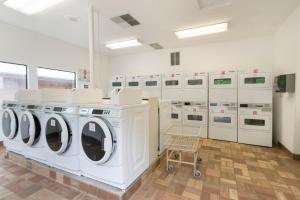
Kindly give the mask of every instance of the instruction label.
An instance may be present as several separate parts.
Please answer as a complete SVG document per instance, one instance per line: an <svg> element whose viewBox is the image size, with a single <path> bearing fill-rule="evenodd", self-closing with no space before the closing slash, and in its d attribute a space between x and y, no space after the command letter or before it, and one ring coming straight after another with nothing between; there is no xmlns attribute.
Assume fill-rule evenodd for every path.
<svg viewBox="0 0 300 200"><path fill-rule="evenodd" d="M89 131L93 132L97 131L95 130L96 128L95 127L95 123L89 123Z"/></svg>

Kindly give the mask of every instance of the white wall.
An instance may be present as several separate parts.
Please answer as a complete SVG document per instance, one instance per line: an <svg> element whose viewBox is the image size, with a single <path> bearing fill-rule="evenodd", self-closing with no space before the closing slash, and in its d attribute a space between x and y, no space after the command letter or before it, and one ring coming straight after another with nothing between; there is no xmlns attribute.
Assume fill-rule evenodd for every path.
<svg viewBox="0 0 300 200"><path fill-rule="evenodd" d="M42 67L60 69L69 71L78 72L78 70L89 66L88 49L75 46L62 41L37 33L1 22L0 23L0 61L11 62L28 65L28 74L29 88L33 89L37 88L37 84L36 67ZM109 77L105 74L102 73L108 73L109 63L109 58L105 56L100 56L99 60L95 66L95 86L101 87L104 83L106 88L108 80L103 78Z"/></svg>
<svg viewBox="0 0 300 200"><path fill-rule="evenodd" d="M221 43L216 43L170 50L159 50L146 53L112 57L111 61L112 71L112 75L126 75L133 74L133 75L154 73L177 72L184 72L188 71L195 72L206 72L221 70L234 70L244 68L265 67L272 68L273 64L273 37L262 37L260 38L254 38ZM181 52L181 65L175 67L170 66L170 57L169 53L178 50Z"/></svg>
<svg viewBox="0 0 300 200"><path fill-rule="evenodd" d="M297 78L296 93L292 93L276 94L274 96L274 127L276 136L279 142L281 143L292 152L296 154L300 154L300 124L299 126L300 118L300 106L297 106L297 101L299 105L300 99L300 84L298 76ZM274 37L274 70L273 70L276 75L282 74L293 73L299 74L300 66L299 58L300 48L300 40L299 36L300 32L299 30L300 26L300 6L294 10L294 11L284 22L275 34Z"/></svg>

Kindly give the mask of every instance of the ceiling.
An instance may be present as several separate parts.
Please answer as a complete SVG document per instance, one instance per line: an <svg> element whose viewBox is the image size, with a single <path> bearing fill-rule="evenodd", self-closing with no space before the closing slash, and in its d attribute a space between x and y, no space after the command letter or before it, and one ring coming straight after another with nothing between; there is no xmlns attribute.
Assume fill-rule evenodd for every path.
<svg viewBox="0 0 300 200"><path fill-rule="evenodd" d="M108 55L118 55L123 54L154 50L147 44L154 43L159 43L165 48L175 48L213 42L219 42L250 37L263 36L272 34L276 29L300 2L299 0L201 0L207 2L230 1L225 4L222 3L216 6L200 8L197 0L66 0L62 3L56 6L38 14L30 16L23 15L2 5L3 0L0 0L0 21L15 25L53 37L83 47L88 47L88 15L89 5L92 4L100 11L100 36L99 46L102 52ZM227 21L229 22L229 32L186 39L179 39L175 36L174 31L187 28L213 24ZM116 41L125 40L133 37L137 38L145 44L139 47L117 50L106 49L105 44L109 42ZM134 27L117 24L109 19L121 15L129 13L142 24ZM75 17L77 22L70 21L67 16Z"/></svg>

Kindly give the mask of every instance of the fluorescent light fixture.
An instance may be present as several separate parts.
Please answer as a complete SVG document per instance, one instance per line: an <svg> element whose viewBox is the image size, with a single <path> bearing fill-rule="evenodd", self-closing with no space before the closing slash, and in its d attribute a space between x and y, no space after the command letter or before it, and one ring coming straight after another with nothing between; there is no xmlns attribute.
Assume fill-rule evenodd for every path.
<svg viewBox="0 0 300 200"><path fill-rule="evenodd" d="M197 36L206 35L216 33L224 32L228 30L228 23L222 23L218 24L206 26L195 28L188 29L184 30L178 31L175 32L176 36L181 39L182 38L196 37Z"/></svg>
<svg viewBox="0 0 300 200"><path fill-rule="evenodd" d="M3 4L8 7L12 9L16 10L24 14L29 15L35 14L45 10L64 1L65 0L6 0Z"/></svg>
<svg viewBox="0 0 300 200"><path fill-rule="evenodd" d="M139 46L143 45L140 43L142 42L140 42L136 39L130 39L132 40L120 41L122 42L117 42L106 44L106 48L107 47L111 49L118 49L130 47Z"/></svg>

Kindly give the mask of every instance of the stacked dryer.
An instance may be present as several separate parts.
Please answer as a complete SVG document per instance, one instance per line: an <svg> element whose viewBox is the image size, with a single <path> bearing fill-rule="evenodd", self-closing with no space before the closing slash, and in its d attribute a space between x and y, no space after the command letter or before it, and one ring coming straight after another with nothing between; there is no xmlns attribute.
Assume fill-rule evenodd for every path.
<svg viewBox="0 0 300 200"><path fill-rule="evenodd" d="M214 72L210 73L209 82L209 88L210 86L209 95L209 103L210 101L209 110L209 138L237 142L237 71L222 71L220 72Z"/></svg>
<svg viewBox="0 0 300 200"><path fill-rule="evenodd" d="M272 75L271 70L264 70L254 69L256 70L240 71L239 74L239 93L238 93L239 111L238 142L241 143L272 147Z"/></svg>
<svg viewBox="0 0 300 200"><path fill-rule="evenodd" d="M121 75L117 76L112 76L110 86L111 90L115 89L116 88L125 88L126 81L125 76Z"/></svg>

